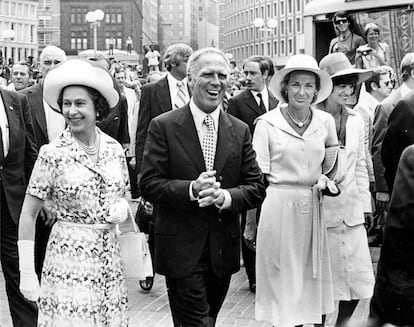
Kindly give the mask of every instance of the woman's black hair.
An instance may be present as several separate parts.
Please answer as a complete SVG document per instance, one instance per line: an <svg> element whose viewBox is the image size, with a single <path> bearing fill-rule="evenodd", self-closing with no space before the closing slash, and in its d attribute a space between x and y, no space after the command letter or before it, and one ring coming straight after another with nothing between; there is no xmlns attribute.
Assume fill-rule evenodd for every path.
<svg viewBox="0 0 414 327"><path fill-rule="evenodd" d="M352 95L355 94L357 86L358 79L358 75L356 74L348 74L350 75L346 75L334 77L332 78L333 86L342 85L344 84L353 86L353 91Z"/></svg>

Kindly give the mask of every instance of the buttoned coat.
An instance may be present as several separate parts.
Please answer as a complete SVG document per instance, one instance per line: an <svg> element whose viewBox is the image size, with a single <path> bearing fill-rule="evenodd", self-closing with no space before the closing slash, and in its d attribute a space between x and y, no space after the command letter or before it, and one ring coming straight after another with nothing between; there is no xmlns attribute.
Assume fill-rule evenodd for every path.
<svg viewBox="0 0 414 327"><path fill-rule="evenodd" d="M229 99L228 108L227 112L238 118L248 125L252 136L254 132L254 125L256 118L267 112L261 110L254 97L254 96L250 90L245 90L237 95ZM269 111L277 107L278 101L274 95L268 90L269 97L269 101L268 105Z"/></svg>
<svg viewBox="0 0 414 327"><path fill-rule="evenodd" d="M372 155L373 164L375 177L375 188L377 192L389 192L384 176L384 171L385 171L381 156L382 143L384 139L388 124L388 120L391 113L398 102L402 98L401 91L401 87L394 92L385 99L376 107L374 115L373 128Z"/></svg>
<svg viewBox="0 0 414 327"><path fill-rule="evenodd" d="M350 109L344 108L348 114L348 118L346 124L345 152L346 154L344 162L345 168L345 179L338 185L342 192L336 197L324 197L322 206L327 228L339 226L343 222L349 226L354 226L365 223L364 214L372 211L371 204L371 196L369 190L369 182L368 173L365 155L364 123L360 114Z"/></svg>
<svg viewBox="0 0 414 327"><path fill-rule="evenodd" d="M9 149L2 166L0 170L0 178L11 217L16 224L18 224L19 219L27 185L33 166L36 160L37 154L29 107L26 97L16 92L0 89L0 95L1 95L8 121L9 137Z"/></svg>
<svg viewBox="0 0 414 327"><path fill-rule="evenodd" d="M217 146L215 156L214 169L221 180L221 187L228 190L232 199L231 209L220 210L214 206L199 208L197 201L190 201L190 183L198 177L206 168L195 124L188 104L181 108L161 115L152 120L149 129L143 157L142 174L140 184L143 197L155 204L157 211L155 226L155 268L157 272L172 278L182 278L193 271L199 262L204 249L208 246L212 268L216 277L223 278L239 270L240 266L240 228L238 214L261 204L266 194L262 175L255 158L255 153L252 147L250 133L247 125L221 110L219 119Z"/></svg>

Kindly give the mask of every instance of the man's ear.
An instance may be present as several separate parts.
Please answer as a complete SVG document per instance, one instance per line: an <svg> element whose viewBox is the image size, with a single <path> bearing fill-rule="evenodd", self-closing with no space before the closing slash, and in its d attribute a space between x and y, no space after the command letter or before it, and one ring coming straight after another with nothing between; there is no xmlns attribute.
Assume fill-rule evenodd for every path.
<svg viewBox="0 0 414 327"><path fill-rule="evenodd" d="M376 82L372 81L370 84L372 90L378 90L379 88L379 87Z"/></svg>

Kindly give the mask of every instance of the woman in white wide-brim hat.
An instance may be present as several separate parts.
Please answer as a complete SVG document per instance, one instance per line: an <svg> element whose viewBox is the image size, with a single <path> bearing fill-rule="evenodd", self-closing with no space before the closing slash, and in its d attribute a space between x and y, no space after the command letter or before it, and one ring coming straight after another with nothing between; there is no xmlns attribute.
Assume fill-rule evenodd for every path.
<svg viewBox="0 0 414 327"><path fill-rule="evenodd" d="M116 238L115 225L127 218L128 204L125 198L129 180L125 157L121 145L96 127L96 118L118 104L120 97L108 72L83 60L69 60L49 72L44 81L44 98L49 105L64 116L67 128L50 143L41 148L27 189L19 224L19 242L20 290L28 300L37 301L39 311L38 326L127 326L127 290L121 264L119 243ZM44 206L55 221L48 242L42 273L40 289L34 267L34 227L39 211Z"/></svg>
<svg viewBox="0 0 414 327"><path fill-rule="evenodd" d="M372 296L374 283L374 276L368 244L366 229L363 223L372 221L371 195L369 189L369 181L364 141L365 137L363 120L359 113L346 106L347 101L354 93L358 84L372 76L372 72L362 69L353 68L346 56L342 52L326 55L320 62L319 67L330 75L333 81L333 90L327 99L318 107L334 117L338 139L341 145L345 147L345 159L343 163L345 171L345 176L343 180L338 186L342 192L339 196L332 198L325 198L322 207L322 212L326 222L334 285L335 300L339 302L339 311L336 326L343 326L351 316L358 303L359 299L367 299Z"/></svg>
<svg viewBox="0 0 414 327"><path fill-rule="evenodd" d="M270 89L282 103L279 107L263 115L258 118L253 139L253 145L257 154L257 161L265 176L269 185L260 216L257 240L256 258L256 272L257 276L255 316L257 320L267 321L278 327L289 327L306 324L322 324L324 314L334 311L333 289L327 243L326 229L319 213L320 198L321 194L318 182L323 180L322 165L325 155L325 148L338 143L333 116L312 107L322 101L331 93L332 83L327 73L319 69L316 60L309 55L299 54L289 59L284 69L276 73L270 84Z"/></svg>

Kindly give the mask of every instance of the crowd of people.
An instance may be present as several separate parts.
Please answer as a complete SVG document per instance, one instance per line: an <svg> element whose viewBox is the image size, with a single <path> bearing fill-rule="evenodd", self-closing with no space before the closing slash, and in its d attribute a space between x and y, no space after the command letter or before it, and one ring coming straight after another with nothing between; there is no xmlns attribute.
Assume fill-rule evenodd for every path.
<svg viewBox="0 0 414 327"><path fill-rule="evenodd" d="M102 56L68 60L64 51L56 46L47 46L39 57L39 78L33 80L31 64L20 62L12 65L0 93L0 130L1 260L13 326L128 326L127 291L115 227L129 216L128 194L142 204L135 220L148 236L155 272L164 275L174 326L214 326L230 285L231 276L240 269L241 253L251 293L255 293L255 319L280 327L309 325L324 326L327 315L338 309L335 326L346 326L360 300L371 299L368 326L414 326L412 221L414 127L414 53L405 54L399 69L400 84L396 89L396 75L391 67L389 45L379 42L380 28L374 23L366 24L363 37L351 31L352 19L346 12L337 12L332 19L339 36L331 41L328 54L318 62L309 54L295 54L279 72L270 58L257 55L246 58L241 67L219 49L211 47L194 50L186 44L172 44L163 55L164 72L158 70L160 54L154 52L147 81L142 80L127 66ZM381 254L375 278L367 238L374 229L383 233ZM147 291L152 288L153 276L149 276L142 285Z"/></svg>

